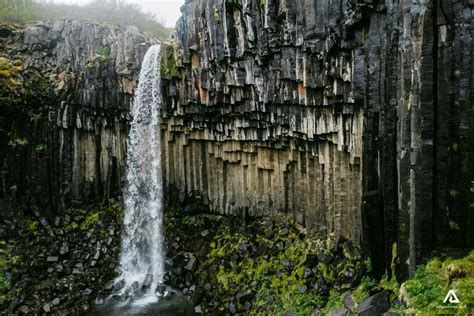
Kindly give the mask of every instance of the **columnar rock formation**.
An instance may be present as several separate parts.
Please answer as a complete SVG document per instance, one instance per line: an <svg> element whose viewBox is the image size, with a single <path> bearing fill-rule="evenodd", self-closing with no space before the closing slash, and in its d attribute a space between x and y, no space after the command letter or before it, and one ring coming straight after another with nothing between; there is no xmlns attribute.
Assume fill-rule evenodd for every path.
<svg viewBox="0 0 474 316"><path fill-rule="evenodd" d="M176 64L169 68L170 80L164 91L167 102L163 124L166 181L171 191L179 188L183 194L198 195L214 212L259 215L288 214L311 229L345 236L366 246L374 255L377 267L390 266L392 261L403 276L430 254L434 247L472 247L474 184L473 109L470 99L472 74L471 6L457 1L289 1L285 0L247 1L197 0L186 2L181 19L177 25L174 53Z"/></svg>
<svg viewBox="0 0 474 316"><path fill-rule="evenodd" d="M147 38L134 27L121 28L91 23L59 20L51 23L42 23L19 30L13 26L2 25L0 35L3 60L7 62L17 61L24 71L16 79L16 84L2 87L2 106L0 166L2 171L0 202L2 211L21 206L36 206L47 212L73 206L78 206L120 195L125 164L127 125L129 107L138 73L143 56L150 45ZM9 98L8 89L16 94Z"/></svg>
<svg viewBox="0 0 474 316"><path fill-rule="evenodd" d="M376 268L395 267L403 277L437 248L467 248L473 246L474 217L474 124L472 98L472 3L467 1L349 0L327 1L291 0L194 0L185 2L172 46L166 46L162 65L164 106L162 113L163 169L168 198L195 196L211 210L222 214L286 216L324 235L342 235L362 245L371 252ZM0 119L0 211L11 210L13 206L37 206L47 212L120 195L129 107L139 67L150 40L133 28L119 28L84 22L56 21L22 29L0 26L0 66L12 68L12 74L0 72L0 96L2 111ZM24 69L18 72L17 58Z"/></svg>

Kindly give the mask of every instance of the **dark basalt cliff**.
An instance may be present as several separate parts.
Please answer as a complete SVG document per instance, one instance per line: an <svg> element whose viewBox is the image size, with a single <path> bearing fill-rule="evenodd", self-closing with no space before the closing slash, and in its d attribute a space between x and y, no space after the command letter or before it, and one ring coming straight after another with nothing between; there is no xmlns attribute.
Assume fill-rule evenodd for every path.
<svg viewBox="0 0 474 316"><path fill-rule="evenodd" d="M51 23L42 23L21 29L6 25L1 26L1 67L4 72L0 79L1 88L0 97L2 114L0 118L0 167L1 171L0 209L7 211L19 207L36 207L50 214L67 207L84 205L109 198L120 194L122 176L124 172L128 115L129 107L143 56L150 45L149 40L134 27L120 28L91 23L59 20Z"/></svg>
<svg viewBox="0 0 474 316"><path fill-rule="evenodd" d="M403 277L436 249L448 247L464 248L473 247L474 215L474 111L472 103L472 5L466 1L297 1L197 0L185 2L172 46L165 45L162 64L163 84L162 136L164 177L169 202L175 199L199 201L213 212L246 216L266 216L294 220L323 235L341 235L365 247L372 255L376 267L380 269L394 265ZM82 22L56 21L22 29L0 26L0 97L2 114L0 120L0 208L3 215L18 207L37 208L49 213L118 196L122 186L129 107L141 60L151 41L132 27L122 28Z"/></svg>
<svg viewBox="0 0 474 316"><path fill-rule="evenodd" d="M164 92L166 105L163 125L166 183L184 193L196 195L215 212L275 216L286 213L309 229L344 236L363 245L373 253L377 267L395 264L403 276L439 247L472 247L474 186L474 129L472 97L472 5L463 1L273 1L211 1L186 1L181 20L177 23L175 50L177 68Z"/></svg>

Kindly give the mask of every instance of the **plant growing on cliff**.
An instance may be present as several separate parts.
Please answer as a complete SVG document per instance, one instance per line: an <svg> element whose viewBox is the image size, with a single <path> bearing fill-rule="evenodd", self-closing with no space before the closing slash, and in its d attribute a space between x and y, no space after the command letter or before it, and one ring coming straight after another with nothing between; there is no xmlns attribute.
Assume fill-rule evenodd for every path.
<svg viewBox="0 0 474 316"><path fill-rule="evenodd" d="M47 148L47 144L38 144L35 148L35 152L39 154L42 154L46 152Z"/></svg>
<svg viewBox="0 0 474 316"><path fill-rule="evenodd" d="M161 73L162 77L173 78L178 78L182 77L182 71L178 68L175 57L175 50L173 46L169 45L165 46L164 47L164 52L162 53L161 64Z"/></svg>
<svg viewBox="0 0 474 316"><path fill-rule="evenodd" d="M9 141L8 145L12 148L14 149L15 148L18 146L24 146L28 145L28 140L26 138L22 137L20 138L15 138Z"/></svg>

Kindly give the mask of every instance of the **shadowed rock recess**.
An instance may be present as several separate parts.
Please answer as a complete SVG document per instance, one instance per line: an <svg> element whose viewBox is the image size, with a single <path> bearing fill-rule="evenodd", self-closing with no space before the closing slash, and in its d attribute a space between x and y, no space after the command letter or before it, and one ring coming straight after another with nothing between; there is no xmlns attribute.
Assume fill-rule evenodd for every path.
<svg viewBox="0 0 474 316"><path fill-rule="evenodd" d="M168 205L176 204L176 200L199 202L212 212L247 217L290 218L322 236L340 235L363 247L371 254L375 268L381 273L393 261L400 276L405 277L435 249L447 247L472 248L474 227L474 111L472 103L472 3L465 1L324 1L292 0L232 1L186 1L171 45L163 47L162 74L163 78L162 143L164 179ZM120 196L124 171L129 106L135 87L141 60L153 40L132 27L117 27L92 23L61 20L21 27L0 25L0 108L0 209L2 216L11 216L12 210L36 208L50 218L68 208L82 206Z"/></svg>

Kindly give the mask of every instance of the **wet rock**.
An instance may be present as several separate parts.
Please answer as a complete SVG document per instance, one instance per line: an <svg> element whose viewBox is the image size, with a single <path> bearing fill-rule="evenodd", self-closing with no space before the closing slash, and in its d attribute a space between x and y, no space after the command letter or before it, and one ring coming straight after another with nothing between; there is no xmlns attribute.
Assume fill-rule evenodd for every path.
<svg viewBox="0 0 474 316"><path fill-rule="evenodd" d="M342 297L342 301L344 306L345 307L350 310L350 311L355 312L357 308L357 304L354 299L350 291L348 291L344 293Z"/></svg>
<svg viewBox="0 0 474 316"><path fill-rule="evenodd" d="M194 309L195 313L200 314L202 313L202 309L200 305L197 306L196 305Z"/></svg>
<svg viewBox="0 0 474 316"><path fill-rule="evenodd" d="M244 302L251 301L253 299L254 295L251 290L246 290L248 291L238 293L236 296L236 298L239 302L243 303Z"/></svg>
<svg viewBox="0 0 474 316"><path fill-rule="evenodd" d="M299 294L303 294L306 293L307 289L307 286L305 285L301 286L298 287L298 292Z"/></svg>
<svg viewBox="0 0 474 316"><path fill-rule="evenodd" d="M160 295L164 295L164 294L167 290L167 289L166 285L162 284L158 284L155 290L155 292L159 294Z"/></svg>
<svg viewBox="0 0 474 316"><path fill-rule="evenodd" d="M187 264L184 268L189 271L193 271L195 266L196 260L196 259L192 254L189 258L189 260Z"/></svg>
<svg viewBox="0 0 474 316"><path fill-rule="evenodd" d="M363 316L367 316L377 314L381 314L387 311L390 307L389 298L389 294L388 290L383 290L378 293L372 296L360 303L358 310L359 315Z"/></svg>
<svg viewBox="0 0 474 316"><path fill-rule="evenodd" d="M61 301L59 297L57 297L53 299L51 303L53 304L51 305L59 305L60 301Z"/></svg>
<svg viewBox="0 0 474 316"><path fill-rule="evenodd" d="M318 263L318 258L317 254L311 254L311 253L306 255L305 265L308 266L316 266Z"/></svg>
<svg viewBox="0 0 474 316"><path fill-rule="evenodd" d="M59 250L60 255L64 255L68 253L69 251L69 245L67 243L63 243Z"/></svg>
<svg viewBox="0 0 474 316"><path fill-rule="evenodd" d="M247 250L247 243L246 241L242 241L238 246L238 249L242 252L248 251Z"/></svg>
<svg viewBox="0 0 474 316"><path fill-rule="evenodd" d="M30 314L30 308L28 306L24 305L22 306L18 309L18 310L20 314Z"/></svg>
<svg viewBox="0 0 474 316"><path fill-rule="evenodd" d="M236 308L234 304L232 303L230 303L229 306L229 311L233 314L237 313L236 312Z"/></svg>
<svg viewBox="0 0 474 316"><path fill-rule="evenodd" d="M146 274L145 278L142 284L142 289L146 289L150 287L153 279L153 277L150 273Z"/></svg>
<svg viewBox="0 0 474 316"><path fill-rule="evenodd" d="M47 304L44 304L43 307L43 311L47 313L49 313L51 310L51 306L48 302Z"/></svg>
<svg viewBox="0 0 474 316"><path fill-rule="evenodd" d="M59 260L60 259L56 256L48 256L46 260L48 262L58 262Z"/></svg>
<svg viewBox="0 0 474 316"><path fill-rule="evenodd" d="M350 315L350 311L346 308L344 307L340 307L330 312L330 316L348 316Z"/></svg>
<svg viewBox="0 0 474 316"><path fill-rule="evenodd" d="M206 237L209 233L209 230L207 229L204 230L200 232L202 233L200 233L202 237Z"/></svg>

